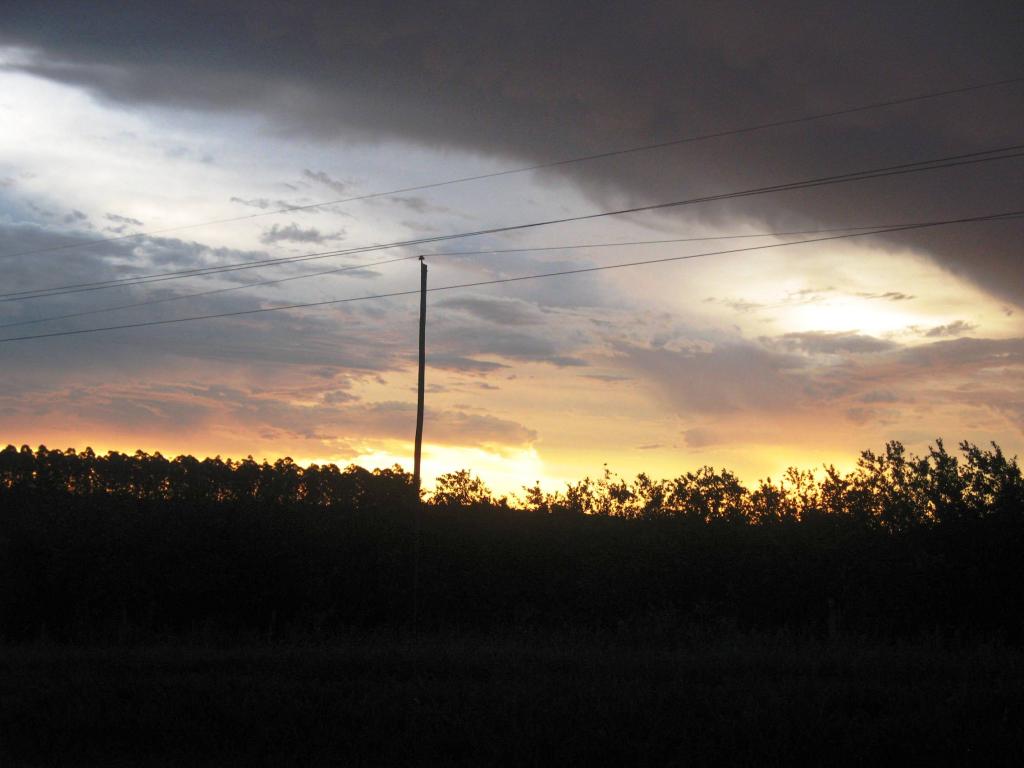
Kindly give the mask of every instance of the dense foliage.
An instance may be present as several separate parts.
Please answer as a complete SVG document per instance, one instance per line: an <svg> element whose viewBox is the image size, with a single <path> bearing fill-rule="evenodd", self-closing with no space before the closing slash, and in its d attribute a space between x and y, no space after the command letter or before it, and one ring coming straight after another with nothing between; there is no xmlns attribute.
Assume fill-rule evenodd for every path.
<svg viewBox="0 0 1024 768"><path fill-rule="evenodd" d="M606 472L555 493L525 487L524 498L496 499L479 479L464 471L442 476L419 514L411 478L398 467L386 470L241 461L50 450L6 447L0 462L0 639L142 640L172 635L267 638L330 632L347 627L405 626L415 614L420 625L441 627L582 626L664 634L698 624L830 634L845 631L883 636L925 632L980 633L1017 641L1023 637L1024 485L1020 466L993 445L990 451L963 442L959 457L939 443L924 456L909 455L899 443L889 443L881 454L864 451L853 473L789 471L779 483L766 480L749 490L732 473L707 467L661 482L642 474L630 482Z"/></svg>

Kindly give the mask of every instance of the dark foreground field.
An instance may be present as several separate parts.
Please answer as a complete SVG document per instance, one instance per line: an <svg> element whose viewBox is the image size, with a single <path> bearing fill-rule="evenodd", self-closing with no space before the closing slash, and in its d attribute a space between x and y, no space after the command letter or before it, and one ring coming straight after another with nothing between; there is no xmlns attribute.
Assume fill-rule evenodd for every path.
<svg viewBox="0 0 1024 768"><path fill-rule="evenodd" d="M872 642L797 640L783 636L691 633L649 641L550 634L510 636L365 636L314 646L217 648L183 645L128 649L91 649L35 646L7 647L0 655L0 763L7 766L559 764L755 764L904 762L946 764L1021 764L1024 756L1024 659L1021 650L976 643L968 648L930 641Z"/></svg>
<svg viewBox="0 0 1024 768"><path fill-rule="evenodd" d="M641 765L1024 765L1024 475L1015 459L964 443L957 458L938 445L921 458L890 442L882 454L864 452L854 473L789 471L784 481L746 489L733 474L705 467L667 481L588 479L552 495L533 487L519 506L495 498L465 471L441 478L429 502L418 498L412 477L401 471L206 460L9 447L0 452L0 766Z"/></svg>

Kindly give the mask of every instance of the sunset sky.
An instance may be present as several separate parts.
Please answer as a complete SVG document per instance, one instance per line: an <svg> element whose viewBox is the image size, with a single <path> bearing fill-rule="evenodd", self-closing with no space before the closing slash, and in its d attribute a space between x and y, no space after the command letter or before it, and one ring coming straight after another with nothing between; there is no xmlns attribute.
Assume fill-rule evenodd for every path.
<svg viewBox="0 0 1024 768"><path fill-rule="evenodd" d="M1024 14L1019 3L509 3L5 3L0 50L0 338L416 290L420 280L415 259L245 289L246 284L425 254L432 287L776 243L813 236L772 233L923 222L1024 210L1024 157L1005 160L217 274L14 301L16 292L322 252L564 218L1024 144L1024 81L629 154L405 192L391 191L1024 76ZM1024 453L1024 220L1017 218L702 257L675 262L432 293L429 298L424 476L468 467L501 493L538 481L550 491L603 469L670 477L705 464L732 469L747 483L793 466L850 468L860 451L896 438L918 453L936 438L1000 444L1009 454ZM418 298L411 295L251 315L0 343L0 443L327 462L410 468L415 417ZM103 312L95 311L223 288L238 289ZM294 211L280 209L377 193L381 196Z"/></svg>

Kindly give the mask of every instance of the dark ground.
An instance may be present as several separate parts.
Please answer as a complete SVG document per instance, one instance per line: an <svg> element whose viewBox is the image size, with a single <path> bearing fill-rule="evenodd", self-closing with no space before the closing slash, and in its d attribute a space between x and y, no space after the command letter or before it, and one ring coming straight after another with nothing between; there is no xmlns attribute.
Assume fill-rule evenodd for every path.
<svg viewBox="0 0 1024 768"><path fill-rule="evenodd" d="M104 648L34 645L0 649L0 764L12 766L648 764L867 764L882 762L996 765L1024 765L1024 651L997 644L902 640L898 642L802 640L783 634L754 636L728 632L683 631L651 639L547 633L430 636L370 635L319 643L220 648L184 643L154 647Z"/></svg>
<svg viewBox="0 0 1024 768"><path fill-rule="evenodd" d="M411 477L402 471L240 462L7 447L0 452L0 766L619 765L1024 765L1024 476L1016 460L963 442L960 459L938 445L919 459L893 441L880 455L865 451L853 474L788 472L786 482L745 489L731 473L706 467L668 481L587 480L551 496L533 488L523 509L493 499L466 471L449 476L428 504L418 505ZM415 614L419 634L406 632Z"/></svg>

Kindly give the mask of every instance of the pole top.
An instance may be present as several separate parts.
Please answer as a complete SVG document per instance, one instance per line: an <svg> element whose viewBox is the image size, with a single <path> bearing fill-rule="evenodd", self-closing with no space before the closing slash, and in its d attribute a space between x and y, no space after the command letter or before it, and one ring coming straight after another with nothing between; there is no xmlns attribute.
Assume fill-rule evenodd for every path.
<svg viewBox="0 0 1024 768"><path fill-rule="evenodd" d="M421 254L421 255L418 256L418 258L420 262L424 262L425 260L425 256Z"/></svg>

